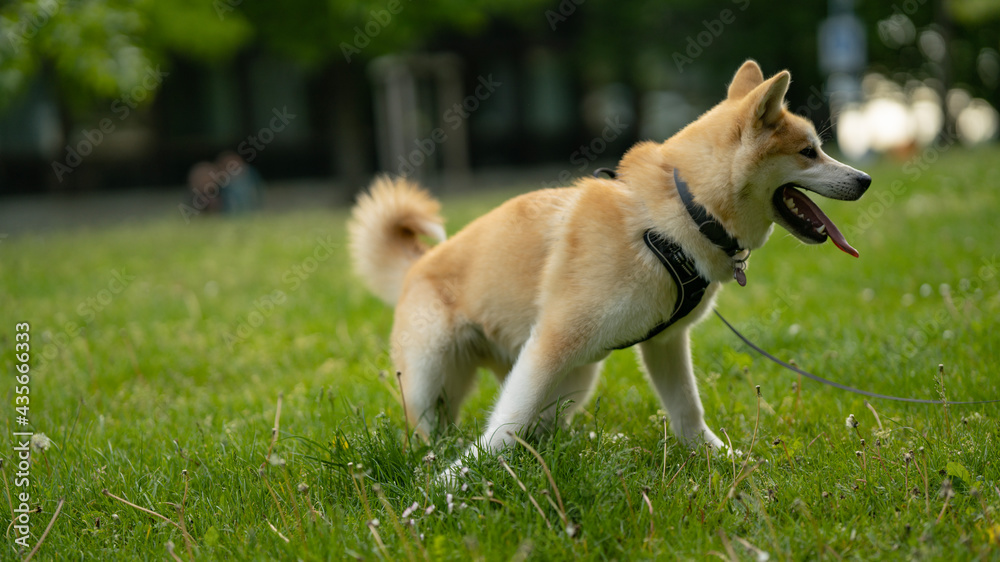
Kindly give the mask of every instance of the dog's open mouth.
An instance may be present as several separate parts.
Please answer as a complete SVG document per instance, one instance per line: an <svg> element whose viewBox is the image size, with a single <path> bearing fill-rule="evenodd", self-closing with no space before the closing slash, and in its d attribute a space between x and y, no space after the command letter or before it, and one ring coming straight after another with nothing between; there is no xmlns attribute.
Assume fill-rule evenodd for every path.
<svg viewBox="0 0 1000 562"><path fill-rule="evenodd" d="M773 197L773 203L779 214L794 232L801 237L820 243L825 242L828 237L843 251L855 257L859 256L858 252L848 243L843 235L830 218L813 202L803 193L795 188L792 184L786 184L776 190Z"/></svg>

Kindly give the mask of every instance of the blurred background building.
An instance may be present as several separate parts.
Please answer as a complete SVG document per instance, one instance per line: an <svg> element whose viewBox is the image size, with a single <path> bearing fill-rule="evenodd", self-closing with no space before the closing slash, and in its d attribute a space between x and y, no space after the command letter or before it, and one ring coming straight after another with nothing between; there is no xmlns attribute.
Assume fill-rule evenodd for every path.
<svg viewBox="0 0 1000 562"><path fill-rule="evenodd" d="M552 184L590 172L598 161L614 161L637 139L663 140L723 97L728 79L743 60L754 57L768 73L791 69L790 109L810 117L829 140L854 160L884 152L903 157L947 134L967 143L988 142L996 136L1000 95L1000 0L905 0L886 2L699 1L508 0L471 3L454 0L349 0L262 2L235 0L42 0L0 3L0 194L91 191L184 184L193 164L233 150L269 180L321 179L350 195L378 170L417 176L430 182L461 183L471 172L501 167L550 165L557 171Z"/></svg>

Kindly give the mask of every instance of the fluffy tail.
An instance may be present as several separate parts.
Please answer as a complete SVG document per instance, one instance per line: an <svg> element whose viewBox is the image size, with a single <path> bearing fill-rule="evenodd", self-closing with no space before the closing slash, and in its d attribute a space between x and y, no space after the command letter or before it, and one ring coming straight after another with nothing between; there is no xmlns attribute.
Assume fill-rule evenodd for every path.
<svg viewBox="0 0 1000 562"><path fill-rule="evenodd" d="M429 237L440 242L446 238L439 202L414 183L405 179L382 176L376 179L367 192L360 196L348 224L349 246L355 272L364 280L371 292L393 306L401 295L403 279L410 266L429 249L419 236Z"/></svg>

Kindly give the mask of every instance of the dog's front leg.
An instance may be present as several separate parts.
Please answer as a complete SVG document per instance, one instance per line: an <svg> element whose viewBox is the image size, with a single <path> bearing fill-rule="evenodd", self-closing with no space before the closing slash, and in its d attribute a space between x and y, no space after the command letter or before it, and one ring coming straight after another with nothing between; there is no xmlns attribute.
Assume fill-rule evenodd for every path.
<svg viewBox="0 0 1000 562"><path fill-rule="evenodd" d="M685 329L682 333L664 335L639 344L639 349L649 377L669 415L672 431L690 447L695 447L707 442L715 450L724 449L724 443L705 425L704 414L691 362L688 333Z"/></svg>
<svg viewBox="0 0 1000 562"><path fill-rule="evenodd" d="M518 359L505 381L486 430L477 443L468 449L463 456L438 478L446 484L452 483L462 467L465 458L476 457L480 454L494 454L515 441L512 435L523 431L539 419L539 415L552 399L553 392L566 375L575 365L573 361L578 355L580 339L571 340L556 331L538 330L526 342Z"/></svg>

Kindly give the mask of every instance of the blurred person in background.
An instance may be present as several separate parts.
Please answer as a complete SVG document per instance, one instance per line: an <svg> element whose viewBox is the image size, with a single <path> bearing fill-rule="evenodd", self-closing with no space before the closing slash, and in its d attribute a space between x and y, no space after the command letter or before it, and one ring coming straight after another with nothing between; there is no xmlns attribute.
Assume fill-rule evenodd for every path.
<svg viewBox="0 0 1000 562"><path fill-rule="evenodd" d="M219 155L215 162L200 162L194 165L189 173L188 183L192 193L192 207L198 212L233 214L240 214L259 209L262 203L263 180L258 172L233 151L225 151Z"/></svg>

